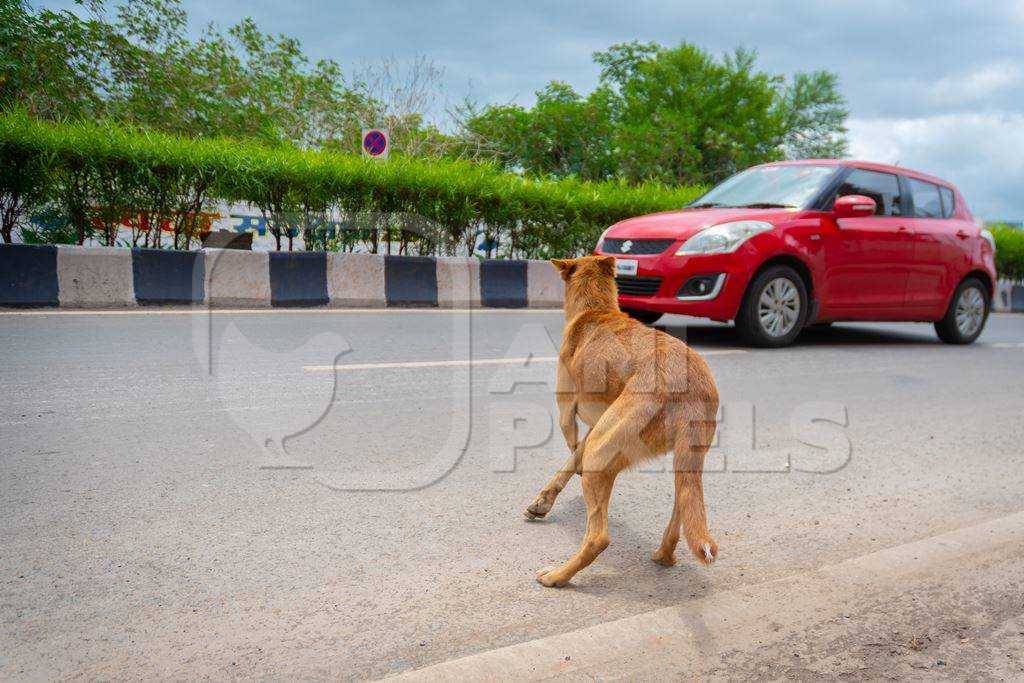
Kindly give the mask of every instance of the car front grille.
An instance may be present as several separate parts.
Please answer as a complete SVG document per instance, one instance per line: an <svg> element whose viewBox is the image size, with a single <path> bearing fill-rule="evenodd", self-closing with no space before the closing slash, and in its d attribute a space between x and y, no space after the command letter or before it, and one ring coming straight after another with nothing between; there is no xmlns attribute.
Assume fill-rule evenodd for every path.
<svg viewBox="0 0 1024 683"><path fill-rule="evenodd" d="M658 277L632 276L620 276L615 278L619 294L635 296L651 296L656 294L664 278Z"/></svg>
<svg viewBox="0 0 1024 683"><path fill-rule="evenodd" d="M630 239L606 238L603 242L601 249L602 253L611 254L650 255L659 254L665 251L676 241L672 239ZM630 243L628 249L623 250L623 246L626 242Z"/></svg>

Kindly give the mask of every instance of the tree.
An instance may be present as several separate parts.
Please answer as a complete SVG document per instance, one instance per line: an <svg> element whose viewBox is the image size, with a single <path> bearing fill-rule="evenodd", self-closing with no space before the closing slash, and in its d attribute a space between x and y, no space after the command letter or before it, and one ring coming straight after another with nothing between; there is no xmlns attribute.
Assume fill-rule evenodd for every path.
<svg viewBox="0 0 1024 683"><path fill-rule="evenodd" d="M68 11L57 12L46 10L36 12L23 0L0 0L0 106L9 107L15 104L34 115L48 118L69 117L91 118L102 114L103 93L110 84L101 49L102 23L94 18L82 19ZM89 12L95 12L97 5L89 4Z"/></svg>
<svg viewBox="0 0 1024 683"><path fill-rule="evenodd" d="M631 42L613 46L593 56L601 68L599 86L585 98L563 83L553 82L537 93L536 103L530 110L516 105L490 106L478 111L466 106L460 128L464 151L500 161L506 168L555 177L576 176L587 179L623 178L632 182L713 183L749 165L791 156L840 156L846 151L844 123L847 113L833 73L796 74L788 85L785 78L755 69L756 54L741 48L719 59L688 43L669 49L654 43Z"/></svg>
<svg viewBox="0 0 1024 683"><path fill-rule="evenodd" d="M34 10L23 0L0 0L0 106L16 105L44 118L112 119L188 136L225 136L316 148L354 137L365 97L344 82L339 65L328 59L311 64L297 39L262 33L251 19L244 19L224 32L210 25L197 41L187 37L187 15L177 0L127 0L110 15L99 0L86 4L83 18L71 11Z"/></svg>
<svg viewBox="0 0 1024 683"><path fill-rule="evenodd" d="M849 112L845 109L845 102L838 88L838 80L835 74L823 71L808 74L796 74L785 92L781 108L785 111L783 144L787 158L793 159L806 158L840 158L850 153L844 124Z"/></svg>

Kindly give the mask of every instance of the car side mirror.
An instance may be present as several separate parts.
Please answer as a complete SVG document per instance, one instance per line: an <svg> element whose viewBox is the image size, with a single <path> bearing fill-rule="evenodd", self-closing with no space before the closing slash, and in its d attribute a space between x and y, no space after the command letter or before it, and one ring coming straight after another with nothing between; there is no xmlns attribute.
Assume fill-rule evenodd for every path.
<svg viewBox="0 0 1024 683"><path fill-rule="evenodd" d="M845 195L837 198L834 203L833 208L837 218L850 218L871 216L876 212L876 202L869 197L861 195Z"/></svg>

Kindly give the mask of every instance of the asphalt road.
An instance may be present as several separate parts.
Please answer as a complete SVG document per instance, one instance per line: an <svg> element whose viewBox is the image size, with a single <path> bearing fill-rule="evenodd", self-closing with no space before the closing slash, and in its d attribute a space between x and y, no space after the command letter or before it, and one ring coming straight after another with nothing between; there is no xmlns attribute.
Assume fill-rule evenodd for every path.
<svg viewBox="0 0 1024 683"><path fill-rule="evenodd" d="M711 529L720 546L720 562L706 569L684 555L672 569L649 562L671 510L671 475L653 468L621 475L611 503L611 547L566 590L545 589L533 581L535 569L564 561L580 541L586 518L578 478L572 481L545 522L526 523L521 512L565 456L551 394L561 312L315 311L214 312L147 311L122 313L0 313L0 511L0 678L375 678L728 593L1019 512L1024 506L1024 316L993 315L981 340L969 348L941 345L929 325L856 324L808 332L798 346L781 350L741 349L729 328L669 316L666 328L706 354L723 396L723 422L704 477ZM1024 609L999 616L1011 625Z"/></svg>

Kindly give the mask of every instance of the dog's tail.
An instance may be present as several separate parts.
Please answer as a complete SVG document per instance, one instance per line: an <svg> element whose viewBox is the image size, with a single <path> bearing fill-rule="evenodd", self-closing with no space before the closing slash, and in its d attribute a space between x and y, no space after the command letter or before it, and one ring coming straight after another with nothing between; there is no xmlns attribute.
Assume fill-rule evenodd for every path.
<svg viewBox="0 0 1024 683"><path fill-rule="evenodd" d="M676 473L677 503L681 508L683 535L691 551L698 560L707 564L713 563L718 557L718 545L708 532L706 511L703 494L702 474L705 455L711 445L715 430L715 423L691 422L677 440L674 450L674 468Z"/></svg>

